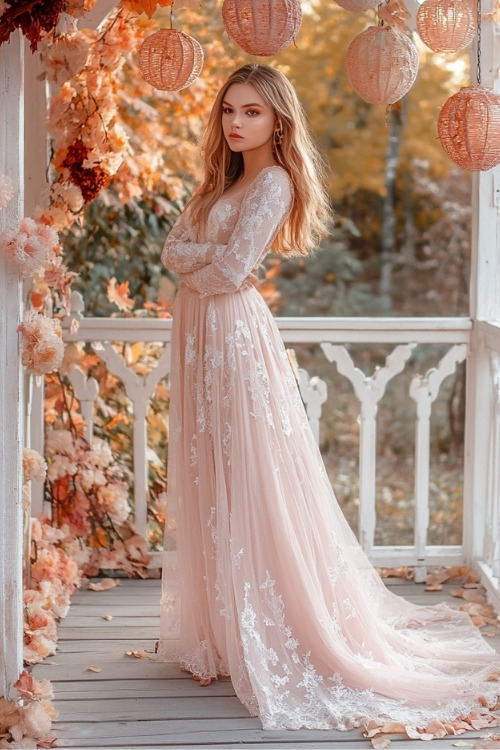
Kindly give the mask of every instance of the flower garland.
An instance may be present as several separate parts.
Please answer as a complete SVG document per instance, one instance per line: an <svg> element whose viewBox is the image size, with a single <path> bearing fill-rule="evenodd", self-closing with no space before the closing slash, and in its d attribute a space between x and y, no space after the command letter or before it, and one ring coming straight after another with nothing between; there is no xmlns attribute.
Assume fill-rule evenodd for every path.
<svg viewBox="0 0 500 750"><path fill-rule="evenodd" d="M10 0L12 2L0 3L0 44L5 43L16 29L20 29L30 43L30 48L32 52L36 51L44 34L53 31L57 26L63 16L80 17L94 5L95 0Z"/></svg>

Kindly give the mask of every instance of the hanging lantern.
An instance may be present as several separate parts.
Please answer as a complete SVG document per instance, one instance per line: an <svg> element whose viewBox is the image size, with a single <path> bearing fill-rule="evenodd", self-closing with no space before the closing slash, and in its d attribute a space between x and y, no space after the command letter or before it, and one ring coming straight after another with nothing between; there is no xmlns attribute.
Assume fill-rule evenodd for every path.
<svg viewBox="0 0 500 750"><path fill-rule="evenodd" d="M490 169L500 163L500 95L491 89L483 86L476 86L463 88L447 100L441 110L438 120L438 136L446 153L458 166L470 171L481 171Z"/></svg>
<svg viewBox="0 0 500 750"><path fill-rule="evenodd" d="M190 85L200 74L203 67L204 56L202 48L198 41L177 29L162 29L147 37L139 49L139 68L145 80L157 89L172 91L180 90Z"/></svg>
<svg viewBox="0 0 500 750"><path fill-rule="evenodd" d="M392 104L399 100L412 86L418 71L418 53L412 41L404 34L389 26L369 27L354 39L348 47L346 55L346 64L347 74L352 86L359 96L369 103L378 104Z"/></svg>
<svg viewBox="0 0 500 750"><path fill-rule="evenodd" d="M276 55L290 45L294 40L300 28L302 17L301 8L299 0L224 0L222 11L223 22L227 33L243 50L252 55L265 56Z"/></svg>
<svg viewBox="0 0 500 750"><path fill-rule="evenodd" d="M369 10L375 9L381 4L382 0L335 0L336 4L345 9L349 11L356 12L365 12Z"/></svg>
<svg viewBox="0 0 500 750"><path fill-rule="evenodd" d="M477 30L477 14L476 3L469 0L425 0L418 10L416 19L418 32L421 38L430 49L436 52L456 52L465 48L473 39Z"/></svg>

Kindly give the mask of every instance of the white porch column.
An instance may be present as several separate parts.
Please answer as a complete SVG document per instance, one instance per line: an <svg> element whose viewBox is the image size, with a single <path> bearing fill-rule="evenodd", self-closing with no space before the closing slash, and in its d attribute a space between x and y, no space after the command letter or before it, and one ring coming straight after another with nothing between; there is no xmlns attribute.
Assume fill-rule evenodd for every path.
<svg viewBox="0 0 500 750"><path fill-rule="evenodd" d="M491 170L475 174L473 185L473 225L470 300L470 314L474 323L467 372L465 456L464 499L464 546L467 563L482 559L488 488L488 461L491 421L493 417L492 382L488 352L481 334L480 321L500 321L500 165ZM493 87L500 94L500 27L491 23L491 17L483 20L481 44L481 81L483 85ZM494 4L493 0L483 0L483 13L490 11ZM472 61L475 68L475 52Z"/></svg>
<svg viewBox="0 0 500 750"><path fill-rule="evenodd" d="M22 480L23 405L22 369L19 354L17 328L21 319L22 296L19 275L15 266L0 254L0 361L1 371L0 408L0 666L0 695L8 696L22 669L22 641L23 637L22 616ZM8 43L0 46L0 174L7 174L18 188L17 197L12 200L7 208L0 212L0 230L8 223L15 224L23 214L23 198L24 188L23 165L24 160L23 147L24 138L23 125L23 39L17 31Z"/></svg>

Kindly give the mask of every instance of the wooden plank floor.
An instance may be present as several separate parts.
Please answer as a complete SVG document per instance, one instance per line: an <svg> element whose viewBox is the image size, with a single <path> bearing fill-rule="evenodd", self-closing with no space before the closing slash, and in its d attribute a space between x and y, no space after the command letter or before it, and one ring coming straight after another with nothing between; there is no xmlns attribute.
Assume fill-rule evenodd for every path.
<svg viewBox="0 0 500 750"><path fill-rule="evenodd" d="M232 748L243 745L247 749L314 748L355 750L372 747L359 730L347 732L301 730L297 731L263 731L258 720L250 717L235 695L230 680L223 680L202 688L175 667L149 659L140 659L125 655L127 651L146 651L152 654L158 634L159 581L123 580L120 586L104 592L80 591L73 596L70 612L59 628L59 644L56 656L33 668L34 677L52 680L59 718L54 727L60 747L84 749L91 748L142 748L149 750L161 748ZM458 602L449 595L456 585L444 585L441 593L426 593L422 585L391 578L389 588L417 603L426 604L447 601L453 605ZM432 741L431 747L437 750L459 747L483 748L488 746L484 731ZM393 750L415 749L415 742L401 736L390 736ZM500 635L487 641L500 651ZM112 620L103 619L104 615L112 615ZM96 667L101 671L92 671L88 667Z"/></svg>

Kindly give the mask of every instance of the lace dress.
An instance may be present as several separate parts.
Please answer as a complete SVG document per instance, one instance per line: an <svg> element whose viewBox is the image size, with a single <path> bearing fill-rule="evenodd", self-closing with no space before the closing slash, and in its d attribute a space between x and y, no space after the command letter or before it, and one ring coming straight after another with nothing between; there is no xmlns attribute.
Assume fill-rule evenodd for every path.
<svg viewBox="0 0 500 750"><path fill-rule="evenodd" d="M413 605L388 591L358 544L337 503L309 426L279 332L264 300L254 286L252 272L261 261L291 206L291 183L284 169L273 167L262 170L246 192L219 199L211 211L203 236L197 238L185 211L168 237L161 260L182 280L175 300L172 342L169 472L159 659L176 662L201 678L230 675L237 695L252 715L259 716L265 729L328 728L348 730L372 719L401 721L410 726L424 726L433 719L452 719L476 709L481 696L491 705L496 702L497 685L488 679L500 664L466 614L441 605L430 607Z"/></svg>

